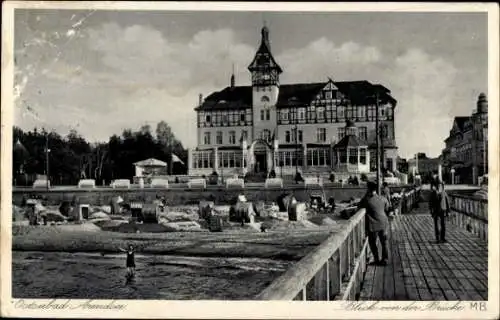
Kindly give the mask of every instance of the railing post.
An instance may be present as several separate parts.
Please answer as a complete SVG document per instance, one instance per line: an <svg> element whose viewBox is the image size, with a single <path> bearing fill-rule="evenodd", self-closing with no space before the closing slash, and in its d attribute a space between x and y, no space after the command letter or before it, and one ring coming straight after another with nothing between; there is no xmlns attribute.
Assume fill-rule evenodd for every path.
<svg viewBox="0 0 500 320"><path fill-rule="evenodd" d="M325 268L326 278L325 282L326 284L326 301L330 301L330 259L327 259L325 265L324 270Z"/></svg>

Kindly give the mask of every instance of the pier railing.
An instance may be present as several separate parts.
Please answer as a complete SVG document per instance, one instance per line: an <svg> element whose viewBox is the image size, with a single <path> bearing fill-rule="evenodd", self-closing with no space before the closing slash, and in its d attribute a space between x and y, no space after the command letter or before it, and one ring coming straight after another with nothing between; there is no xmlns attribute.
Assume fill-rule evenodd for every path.
<svg viewBox="0 0 500 320"><path fill-rule="evenodd" d="M420 193L421 187L415 187L411 189L406 191L402 191L399 206L399 212L403 214L408 213L410 213L417 203L420 202Z"/></svg>
<svg viewBox="0 0 500 320"><path fill-rule="evenodd" d="M354 300L360 289L366 268L366 261L367 241L365 235L365 210L361 209L351 218L343 230L332 235L310 253L295 264L256 297L257 300L303 300L316 301L339 300Z"/></svg>
<svg viewBox="0 0 500 320"><path fill-rule="evenodd" d="M476 197L471 195L449 194L449 197L451 210L449 220L458 226L467 230L482 239L488 239L488 200Z"/></svg>
<svg viewBox="0 0 500 320"><path fill-rule="evenodd" d="M356 300L359 294L366 270L369 255L367 239L365 233L365 210L360 208L349 220L347 225L339 232L332 235L273 282L254 298L258 300L300 300L317 301L340 300ZM403 192L403 199L405 199L405 207L404 212L409 211L420 201L420 186Z"/></svg>

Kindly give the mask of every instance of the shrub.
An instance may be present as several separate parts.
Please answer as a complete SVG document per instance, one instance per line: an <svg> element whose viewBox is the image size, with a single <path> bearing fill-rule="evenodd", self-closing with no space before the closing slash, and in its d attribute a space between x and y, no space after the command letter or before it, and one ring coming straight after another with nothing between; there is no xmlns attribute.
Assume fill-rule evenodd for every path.
<svg viewBox="0 0 500 320"><path fill-rule="evenodd" d="M331 182L335 182L335 175L332 171L332 173L330 173L329 180Z"/></svg>
<svg viewBox="0 0 500 320"><path fill-rule="evenodd" d="M218 183L218 174L215 170L210 176L208 181L210 185L217 185Z"/></svg>
<svg viewBox="0 0 500 320"><path fill-rule="evenodd" d="M362 173L360 177L360 180L364 182L366 182L368 179L367 175L364 173Z"/></svg>
<svg viewBox="0 0 500 320"><path fill-rule="evenodd" d="M304 180L301 173L299 172L297 172L295 176L295 180L298 184L298 182L303 182Z"/></svg>
<svg viewBox="0 0 500 320"><path fill-rule="evenodd" d="M276 173L274 169L272 170L271 170L269 174L269 178L276 178Z"/></svg>

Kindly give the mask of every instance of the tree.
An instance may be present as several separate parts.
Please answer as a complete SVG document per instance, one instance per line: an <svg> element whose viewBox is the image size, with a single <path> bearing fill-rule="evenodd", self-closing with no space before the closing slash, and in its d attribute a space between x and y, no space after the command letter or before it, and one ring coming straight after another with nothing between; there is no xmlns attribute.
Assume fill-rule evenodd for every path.
<svg viewBox="0 0 500 320"><path fill-rule="evenodd" d="M157 125L156 130L156 138L158 142L159 143L163 146L167 147L171 146L175 139L175 137L169 125L164 121L160 121Z"/></svg>

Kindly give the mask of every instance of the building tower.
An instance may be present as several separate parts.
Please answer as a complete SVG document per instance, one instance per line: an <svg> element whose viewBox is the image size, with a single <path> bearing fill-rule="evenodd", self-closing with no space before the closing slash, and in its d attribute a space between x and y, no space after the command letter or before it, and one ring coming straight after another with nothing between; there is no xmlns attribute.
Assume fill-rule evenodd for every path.
<svg viewBox="0 0 500 320"><path fill-rule="evenodd" d="M269 30L265 25L261 31L261 42L253 60L247 69L251 72L252 86L252 98L254 125L254 139L258 138L262 138L270 142L277 122L276 115L276 105L279 93L279 76L282 72L282 70L275 60L271 52L271 47L269 37Z"/></svg>
<svg viewBox="0 0 500 320"><path fill-rule="evenodd" d="M473 132L473 139L472 143L473 153L473 183L478 184L478 177L479 177L487 173L487 145L488 101L485 93L479 94L476 106L477 106L476 112L474 112L472 116Z"/></svg>

